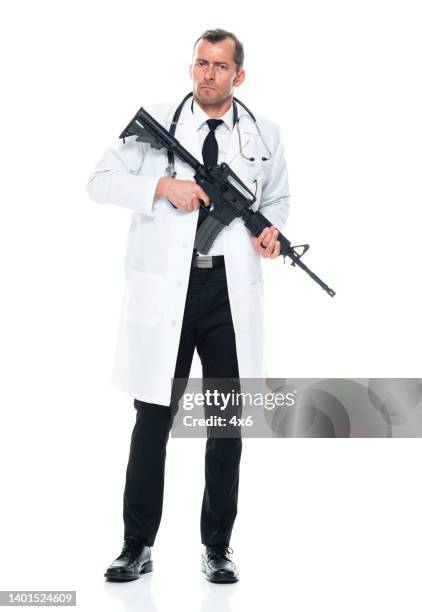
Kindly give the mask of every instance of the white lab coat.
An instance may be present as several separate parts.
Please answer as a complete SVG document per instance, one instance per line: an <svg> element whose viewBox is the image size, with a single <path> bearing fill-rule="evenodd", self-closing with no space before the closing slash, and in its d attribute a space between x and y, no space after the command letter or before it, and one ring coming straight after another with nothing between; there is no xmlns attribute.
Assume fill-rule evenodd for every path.
<svg viewBox="0 0 422 612"><path fill-rule="evenodd" d="M199 210L189 212L174 208L166 198L154 198L156 185L168 166L166 149L156 150L132 137L124 143L120 140L107 149L88 180L87 191L95 202L123 206L133 210L125 260L126 284L119 321L112 379L114 385L139 400L169 406L171 393L171 379L174 375L189 278L192 254ZM235 335L240 378L266 378L265 356L262 257L253 250L249 232L239 218L224 229L219 239L223 240L228 291ZM227 152L220 151L219 162L226 161L250 189L258 197L252 209L259 209L279 230L283 230L289 213L288 177L280 128L266 118L255 115L264 138L272 153L271 161L262 162L260 157L268 155L253 122L247 116L239 119L243 153L260 161L249 162L240 155L237 129L233 130ZM198 161L202 159L196 126L189 99L181 112L175 137ZM178 102L144 107L156 120L168 129ZM175 157L176 178L193 180L193 170ZM247 112L238 104L239 117Z"/></svg>

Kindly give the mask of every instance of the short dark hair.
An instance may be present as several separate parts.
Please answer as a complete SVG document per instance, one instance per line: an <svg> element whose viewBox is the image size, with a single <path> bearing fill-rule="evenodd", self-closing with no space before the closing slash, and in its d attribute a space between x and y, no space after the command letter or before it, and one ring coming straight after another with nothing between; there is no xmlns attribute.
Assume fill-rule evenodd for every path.
<svg viewBox="0 0 422 612"><path fill-rule="evenodd" d="M236 36L236 35L223 29L217 29L211 29L207 30L196 40L193 49L194 52L197 43L201 40L206 40L212 43L219 42L228 38L232 38L235 43L234 61L235 61L237 68L237 72L243 68L244 60L244 50L243 45Z"/></svg>

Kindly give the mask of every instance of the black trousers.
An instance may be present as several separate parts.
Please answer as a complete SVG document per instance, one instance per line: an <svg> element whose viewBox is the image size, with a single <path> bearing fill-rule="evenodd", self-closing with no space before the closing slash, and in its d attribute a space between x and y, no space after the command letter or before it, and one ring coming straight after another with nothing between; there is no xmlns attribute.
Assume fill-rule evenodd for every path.
<svg viewBox="0 0 422 612"><path fill-rule="evenodd" d="M143 538L148 546L153 546L162 516L166 447L174 417L177 410L177 402L185 390L173 386L170 406L149 403L135 399L134 404L137 411L136 420L132 434L123 501L124 535ZM239 377L234 330L230 308L225 268L192 268L190 276L174 378L188 380L195 347L201 360L203 378L235 378ZM232 437L207 437L205 453L205 485L202 504L200 524L202 544L210 545L222 542L228 546L237 512L239 477L239 467L243 440L239 435Z"/></svg>

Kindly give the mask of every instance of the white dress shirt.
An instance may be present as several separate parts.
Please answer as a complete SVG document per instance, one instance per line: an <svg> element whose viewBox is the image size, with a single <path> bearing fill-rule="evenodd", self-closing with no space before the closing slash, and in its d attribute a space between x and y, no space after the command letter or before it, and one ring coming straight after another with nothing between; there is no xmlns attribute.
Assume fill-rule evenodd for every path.
<svg viewBox="0 0 422 612"><path fill-rule="evenodd" d="M221 124L216 128L214 133L218 144L219 152L218 163L220 163L220 158L228 149L233 133L233 103L228 111L218 119L222 119L224 123ZM206 137L210 130L206 121L211 118L198 104L193 98L191 106L192 112L197 123L198 137L201 151ZM222 240L218 236L206 255L224 255L224 249ZM212 203L210 209L213 210L214 206ZM198 253L203 254L198 251Z"/></svg>

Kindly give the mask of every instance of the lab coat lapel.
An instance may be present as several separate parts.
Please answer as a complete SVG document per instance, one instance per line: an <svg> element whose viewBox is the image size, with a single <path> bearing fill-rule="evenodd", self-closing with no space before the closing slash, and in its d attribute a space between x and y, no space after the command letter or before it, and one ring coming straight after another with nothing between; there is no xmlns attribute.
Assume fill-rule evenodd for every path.
<svg viewBox="0 0 422 612"><path fill-rule="evenodd" d="M237 126L233 128L232 134L227 151L222 152L220 160L222 162L226 162L235 173L242 168L242 157L240 153L239 138ZM248 115L246 111L238 104L238 123L240 134L243 154L244 153L251 140L258 135L257 129L250 119L244 117L242 118L243 115Z"/></svg>
<svg viewBox="0 0 422 612"><path fill-rule="evenodd" d="M194 117L191 111L191 101L189 98L184 105L176 127L175 137L184 148L200 162L202 163L202 153L200 149L197 127ZM183 162L175 155L175 168L178 178L191 178L194 172L192 168L187 164ZM170 131L172 117L175 109L172 109L171 114L167 121L166 128Z"/></svg>

